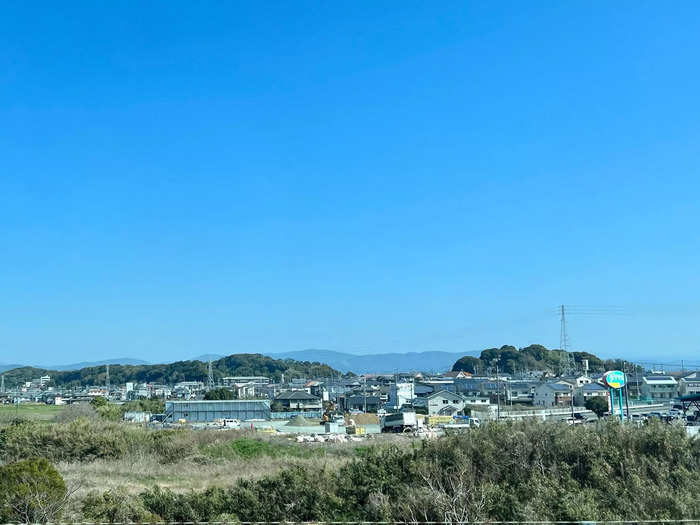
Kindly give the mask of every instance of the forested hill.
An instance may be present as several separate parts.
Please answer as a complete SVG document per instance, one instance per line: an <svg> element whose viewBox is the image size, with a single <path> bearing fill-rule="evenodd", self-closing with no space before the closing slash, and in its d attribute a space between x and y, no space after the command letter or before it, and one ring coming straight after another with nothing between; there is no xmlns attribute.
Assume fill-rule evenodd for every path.
<svg viewBox="0 0 700 525"><path fill-rule="evenodd" d="M211 362L215 381L226 376L265 376L278 381L284 373L285 379L340 376L340 372L327 365L318 362L298 361L290 359L275 359L258 354L234 354ZM126 382L137 382L174 383L181 381L207 381L207 362L192 360L166 364L144 365L110 365L110 384L122 384ZM65 371L49 370L32 367L17 368L4 373L7 387L45 375L51 376L51 385L67 387L105 384L105 366L96 366L75 370Z"/></svg>
<svg viewBox="0 0 700 525"><path fill-rule="evenodd" d="M589 372L598 373L613 369L625 369L633 372L637 367L631 363L619 359L611 360L603 360L593 354L586 352L569 352L557 349L548 349L542 345L534 344L520 349L510 345L505 345L499 348L491 348L483 350L479 357L465 356L456 361L452 369L454 371L464 371L474 374L480 374L493 369L498 365L500 373L517 374L529 371L547 371L558 375L566 373L572 368L582 372L584 359L588 359Z"/></svg>

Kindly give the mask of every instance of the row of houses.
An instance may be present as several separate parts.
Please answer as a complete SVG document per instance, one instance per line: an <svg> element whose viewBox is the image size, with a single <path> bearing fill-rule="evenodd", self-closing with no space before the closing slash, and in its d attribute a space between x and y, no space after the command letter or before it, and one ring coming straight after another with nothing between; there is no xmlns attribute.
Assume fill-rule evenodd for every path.
<svg viewBox="0 0 700 525"><path fill-rule="evenodd" d="M264 376L237 376L223 378L217 386L231 390L237 399L264 399L269 400L273 411L321 410L330 406L338 410L372 412L383 410L392 411L407 406L432 414L449 413L475 407L486 407L493 404L527 404L539 407L567 406L573 404L581 407L590 396L608 396L607 390L600 384L600 378L586 375L529 379L517 379L504 374L497 376L474 376L465 372L450 372L429 377L418 374L365 375L360 377L307 380L297 378L277 383ZM60 404L103 396L118 401L157 397L163 399L200 400L208 387L201 381L184 381L171 385L148 383L128 383L110 388L105 386L66 390L54 389L48 385L50 377L44 377L26 384L14 395L26 400ZM655 401L672 399L685 394L700 394L700 373L695 372L679 377L656 374L627 378L630 398Z"/></svg>

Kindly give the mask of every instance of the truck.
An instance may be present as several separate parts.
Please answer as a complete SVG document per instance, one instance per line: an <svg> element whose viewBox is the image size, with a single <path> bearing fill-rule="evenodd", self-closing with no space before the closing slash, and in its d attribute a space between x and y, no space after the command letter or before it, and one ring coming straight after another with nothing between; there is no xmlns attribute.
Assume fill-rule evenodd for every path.
<svg viewBox="0 0 700 525"><path fill-rule="evenodd" d="M393 432L397 433L404 432L411 430L416 430L420 425L415 412L397 412L399 413L388 414L380 418L380 428L381 432Z"/></svg>

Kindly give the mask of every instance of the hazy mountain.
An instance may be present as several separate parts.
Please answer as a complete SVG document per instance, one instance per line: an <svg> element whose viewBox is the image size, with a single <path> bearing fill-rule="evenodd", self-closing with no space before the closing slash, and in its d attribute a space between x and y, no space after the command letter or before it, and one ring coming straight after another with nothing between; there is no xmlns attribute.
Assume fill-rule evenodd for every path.
<svg viewBox="0 0 700 525"><path fill-rule="evenodd" d="M201 355L193 358L193 360L201 361L203 362L207 362L210 360L215 361L221 359L226 356L223 355L217 354L203 354Z"/></svg>
<svg viewBox="0 0 700 525"><path fill-rule="evenodd" d="M0 364L0 372L4 372L5 371L10 370L24 366L25 365L15 364Z"/></svg>
<svg viewBox="0 0 700 525"><path fill-rule="evenodd" d="M387 353L359 355L320 349L307 349L298 351L291 351L279 353L271 352L263 352L263 354L276 359L292 359L299 361L319 362L342 372L351 371L358 374L367 373L386 373L415 371L438 372L449 371L457 360L466 355L473 355L478 356L480 352L454 352L434 351L399 353ZM70 371L107 365L149 365L147 361L131 358L118 358L99 361L49 366L36 366L35 368L58 371ZM204 354L191 359L197 361L206 362L210 359L215 362L225 356L217 354ZM0 371L9 370L27 365L0 365Z"/></svg>
<svg viewBox="0 0 700 525"><path fill-rule="evenodd" d="M114 365L145 365L150 363L147 361L138 359L123 357L125 358L119 358L90 362L81 362L70 364L60 365L44 366L40 367L51 370L65 371L72 370L78 370L90 367L102 366L107 364Z"/></svg>
<svg viewBox="0 0 700 525"><path fill-rule="evenodd" d="M308 349L306 350L265 354L277 358L289 358L301 361L321 362L343 372L351 371L358 374L367 373L387 373L413 371L441 372L450 370L457 360L466 355L473 355L478 356L480 352L456 352L432 351L400 353L388 353L357 355L320 349Z"/></svg>

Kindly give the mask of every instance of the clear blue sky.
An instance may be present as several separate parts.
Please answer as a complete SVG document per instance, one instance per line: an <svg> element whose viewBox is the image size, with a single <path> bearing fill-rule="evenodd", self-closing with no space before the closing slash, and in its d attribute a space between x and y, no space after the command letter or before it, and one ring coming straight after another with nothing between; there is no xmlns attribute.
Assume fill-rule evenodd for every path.
<svg viewBox="0 0 700 525"><path fill-rule="evenodd" d="M700 356L700 118L700 5L696 2L634 2L24 2L4 2L0 28L0 362L60 363L127 356L157 361L187 358L201 354L324 348L357 353L432 350L462 351L506 344L559 344L558 303L622 307L625 315L570 317L571 346L603 355L667 360Z"/></svg>

